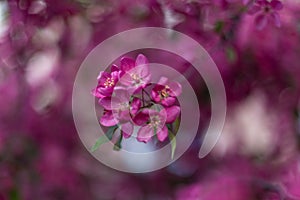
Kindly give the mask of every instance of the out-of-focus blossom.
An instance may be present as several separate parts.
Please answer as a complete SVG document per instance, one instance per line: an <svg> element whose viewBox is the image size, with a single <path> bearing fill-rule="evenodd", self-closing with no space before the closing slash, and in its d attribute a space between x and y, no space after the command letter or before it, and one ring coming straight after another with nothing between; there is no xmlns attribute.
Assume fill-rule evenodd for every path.
<svg viewBox="0 0 300 200"><path fill-rule="evenodd" d="M255 2L250 8L248 12L250 14L256 14L257 12L257 16L255 17L255 21L257 29L260 30L261 30L266 27L266 26L268 22L269 21L273 23L278 27L282 26L281 25L280 17L278 11L282 9L283 8L283 4L278 0L273 0L269 1L265 0L256 0Z"/></svg>

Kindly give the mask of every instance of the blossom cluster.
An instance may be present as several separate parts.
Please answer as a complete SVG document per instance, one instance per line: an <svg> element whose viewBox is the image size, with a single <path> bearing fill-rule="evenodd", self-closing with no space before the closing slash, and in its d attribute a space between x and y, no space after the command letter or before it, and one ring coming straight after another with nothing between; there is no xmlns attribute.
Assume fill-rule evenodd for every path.
<svg viewBox="0 0 300 200"><path fill-rule="evenodd" d="M112 65L110 72L101 71L97 79L98 83L95 89L92 90L92 94L98 99L98 103L104 110L103 114L100 119L100 124L113 130L112 134L116 131L118 127L121 132L121 137L128 138L132 136L134 131L134 126L138 126L137 137L137 141L147 143L153 136L157 136L157 139L163 143L170 134L174 135L176 131L173 123L178 122L180 114L180 107L177 98L182 92L181 84L174 81L170 81L165 77L161 77L157 83L151 83L151 75L147 58L140 53L135 60L124 56L120 61L120 68L116 65ZM92 150L96 150L98 146L94 146Z"/></svg>
<svg viewBox="0 0 300 200"><path fill-rule="evenodd" d="M159 200L163 199L190 200L300 200L300 77L299 58L300 36L299 26L300 18L300 0L108 0L97 1L85 0L10 0L0 2L0 184L0 199L59 199L66 200L99 199L103 200L118 199L126 200L139 199ZM210 120L210 103L205 85L193 70L189 63L174 56L161 51L157 52L144 49L143 54L156 63L163 63L173 67L184 75L196 92L201 110L200 126L195 140L186 153L169 166L155 172L140 175L116 172L95 160L84 148L74 125L71 109L73 82L83 58L97 45L111 36L128 29L151 26L169 28L186 34L202 45L217 65L225 84L227 100L227 114L224 129L218 142L211 153L204 159L198 159L199 148L206 127ZM170 35L187 56L192 59L198 55L190 46ZM97 99L115 96L99 87ZM130 164L134 168L139 166L134 159L119 159L122 164ZM113 76L121 86L120 78L124 76L109 70L105 74ZM108 109L118 124L122 124L116 111ZM155 85L145 87L153 102L152 91ZM135 100L140 102L143 111L142 90ZM153 165L155 159L144 160L144 165ZM104 130L115 130L116 126L105 126ZM141 143L137 145L147 146L152 144L152 139L145 145ZM89 123L85 123L85 130L90 130ZM149 101L148 95L144 92L144 98ZM182 136L191 134L187 130ZM182 94L180 98L189 98ZM121 71L121 64L116 71Z"/></svg>

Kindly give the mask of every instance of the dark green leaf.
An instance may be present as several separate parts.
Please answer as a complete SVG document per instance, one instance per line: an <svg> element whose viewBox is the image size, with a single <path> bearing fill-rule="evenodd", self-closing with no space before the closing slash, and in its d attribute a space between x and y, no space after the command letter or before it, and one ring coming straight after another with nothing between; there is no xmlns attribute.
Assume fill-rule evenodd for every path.
<svg viewBox="0 0 300 200"><path fill-rule="evenodd" d="M123 136L121 134L118 140L115 144L113 149L116 151L118 151L122 148L121 144Z"/></svg>
<svg viewBox="0 0 300 200"><path fill-rule="evenodd" d="M175 135L178 131L180 126L180 121L179 116L173 123L173 133L175 133Z"/></svg>
<svg viewBox="0 0 300 200"><path fill-rule="evenodd" d="M10 191L9 195L9 199L12 200L19 200L20 199L20 195L17 189L15 188L14 188Z"/></svg>
<svg viewBox="0 0 300 200"><path fill-rule="evenodd" d="M223 30L224 26L224 22L222 21L218 21L217 23L216 21L215 28L215 32L217 33L221 33Z"/></svg>

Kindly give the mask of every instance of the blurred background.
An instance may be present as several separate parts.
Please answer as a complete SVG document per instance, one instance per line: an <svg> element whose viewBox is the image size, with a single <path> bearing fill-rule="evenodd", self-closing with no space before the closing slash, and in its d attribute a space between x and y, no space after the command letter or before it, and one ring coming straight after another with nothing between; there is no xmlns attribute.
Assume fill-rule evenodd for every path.
<svg viewBox="0 0 300 200"><path fill-rule="evenodd" d="M75 199L106 200L120 199L125 200L172 200L300 200L300 194L300 134L299 103L300 79L300 0L254 0L81 0L10 0L0 2L0 200L32 200L36 199L51 200ZM165 52L147 50L138 53L144 53L150 60L173 66L185 74L197 92L201 110L200 127L195 142L181 158L168 167L155 172L140 174L121 173L105 166L92 157L82 144L76 131L72 117L71 100L73 82L78 68L88 53L102 41L119 32L133 28L150 26L171 28L186 34L201 43L216 62L225 84L227 97L227 116L222 135L212 152L202 160L197 157L203 133L210 121L210 103L208 91L201 77L195 76L190 64ZM194 53L187 48L187 53L194 57Z"/></svg>

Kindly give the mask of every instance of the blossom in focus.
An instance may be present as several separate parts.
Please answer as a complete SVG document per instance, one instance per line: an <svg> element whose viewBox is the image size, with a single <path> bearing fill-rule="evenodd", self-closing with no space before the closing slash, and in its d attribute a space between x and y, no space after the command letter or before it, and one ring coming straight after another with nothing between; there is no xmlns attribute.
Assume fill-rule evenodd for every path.
<svg viewBox="0 0 300 200"><path fill-rule="evenodd" d="M104 71L100 72L100 73L97 79L98 79L98 83L97 87L93 90L92 89L92 93L95 97L100 98L111 96L112 93L114 88L118 81L120 72L117 66L113 65L110 73Z"/></svg>
<svg viewBox="0 0 300 200"><path fill-rule="evenodd" d="M179 115L180 113L180 107L176 106L172 106L165 109L162 109L159 111L152 109L144 109L139 116L139 113L137 116L138 119L136 121L142 122L141 118L148 116L148 119L146 123L144 123L145 125L140 128L137 134L138 134L137 140L141 142L145 142L146 143L150 140L152 136L157 135L158 140L162 142L163 141L167 138L168 134L168 129L166 125L166 124L173 123Z"/></svg>
<svg viewBox="0 0 300 200"><path fill-rule="evenodd" d="M175 103L176 99L176 97L180 95L182 91L181 85L179 83L175 82L169 82L167 78L166 77L162 77L159 81L157 85L153 88L151 94L152 98L156 103L160 103L165 106L171 106Z"/></svg>
<svg viewBox="0 0 300 200"><path fill-rule="evenodd" d="M132 116L134 116L140 108L141 107L141 103L140 99L136 98L133 98L131 102L130 100L131 96L130 95L124 88L116 88L114 92L111 97L105 97L99 100L99 105L100 105L105 109L104 114L100 119L100 123L104 126L111 126L115 125L119 123L124 136L126 138L130 137L133 131L133 125L131 121Z"/></svg>
<svg viewBox="0 0 300 200"><path fill-rule="evenodd" d="M277 11L281 10L283 7L282 3L280 1L276 0L266 1L268 0L257 0L250 8L248 12L249 14L254 15L252 14L257 14L257 16L255 18L256 29L261 30L266 27L267 23L270 21L274 23L276 25L274 26L280 27L281 25L280 17Z"/></svg>
<svg viewBox="0 0 300 200"><path fill-rule="evenodd" d="M134 60L130 58L126 58L126 57L121 59L121 70L122 70L121 74L120 83L132 89L137 90L141 88L143 88L149 83L151 76L149 69L148 62L147 58L143 55L139 54L136 59L134 62Z"/></svg>

